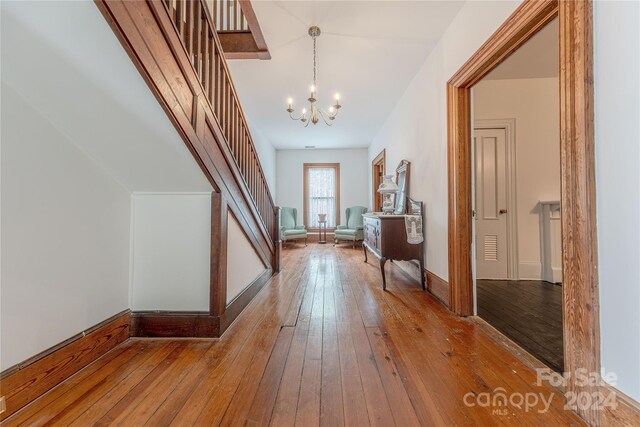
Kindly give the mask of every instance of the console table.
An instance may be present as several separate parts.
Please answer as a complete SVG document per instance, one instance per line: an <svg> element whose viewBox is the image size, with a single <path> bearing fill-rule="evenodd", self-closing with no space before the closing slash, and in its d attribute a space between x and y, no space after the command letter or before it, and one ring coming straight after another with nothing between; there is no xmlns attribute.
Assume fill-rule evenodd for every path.
<svg viewBox="0 0 640 427"><path fill-rule="evenodd" d="M406 261L415 259L419 261L421 276L421 283L423 290L426 289L424 270L423 244L411 244L407 242L407 236L405 224L405 215L385 215L373 213L374 214L364 214L364 238L363 247L365 258L365 262L367 262L367 249L379 259L383 285L383 289L386 289L386 280L384 266L387 260L399 260Z"/></svg>

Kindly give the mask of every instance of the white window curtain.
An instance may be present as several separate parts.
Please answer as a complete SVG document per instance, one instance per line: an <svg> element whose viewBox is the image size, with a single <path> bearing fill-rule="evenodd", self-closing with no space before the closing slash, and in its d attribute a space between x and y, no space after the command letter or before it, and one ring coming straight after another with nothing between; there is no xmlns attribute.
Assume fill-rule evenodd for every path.
<svg viewBox="0 0 640 427"><path fill-rule="evenodd" d="M334 228L336 225L336 171L334 168L312 167L307 170L308 175L307 180L308 189L307 214L308 227L313 228L318 228L318 214L326 214L327 228Z"/></svg>

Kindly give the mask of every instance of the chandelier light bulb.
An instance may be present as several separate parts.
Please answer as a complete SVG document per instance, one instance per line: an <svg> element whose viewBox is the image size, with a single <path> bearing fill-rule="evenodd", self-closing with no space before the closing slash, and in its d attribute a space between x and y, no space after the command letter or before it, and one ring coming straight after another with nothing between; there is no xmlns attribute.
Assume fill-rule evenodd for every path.
<svg viewBox="0 0 640 427"><path fill-rule="evenodd" d="M303 117L305 115L307 111L306 108L304 108L303 107L302 112Z"/></svg>
<svg viewBox="0 0 640 427"><path fill-rule="evenodd" d="M290 106L292 105L293 100L290 96L287 101Z"/></svg>
<svg viewBox="0 0 640 427"><path fill-rule="evenodd" d="M330 108L329 106L329 112L332 113L336 110L335 109L332 105Z"/></svg>
<svg viewBox="0 0 640 427"><path fill-rule="evenodd" d="M337 92L335 95L335 100L338 101L340 100L340 96Z"/></svg>

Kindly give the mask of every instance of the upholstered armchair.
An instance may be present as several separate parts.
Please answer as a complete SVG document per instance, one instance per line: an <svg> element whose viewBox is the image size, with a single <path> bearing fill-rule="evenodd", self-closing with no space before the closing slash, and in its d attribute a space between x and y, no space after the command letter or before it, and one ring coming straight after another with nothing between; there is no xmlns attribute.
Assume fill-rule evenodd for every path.
<svg viewBox="0 0 640 427"><path fill-rule="evenodd" d="M281 240L285 242L285 247L287 241L292 240L305 239L305 247L307 244L307 232L305 226L297 224L297 209L295 208L282 207L280 217L280 234Z"/></svg>
<svg viewBox="0 0 640 427"><path fill-rule="evenodd" d="M364 234L363 217L362 215L368 212L368 208L360 206L346 208L345 214L347 225L339 225L335 230L335 244L339 243L340 240L353 241L353 246L355 249L355 242L364 240Z"/></svg>

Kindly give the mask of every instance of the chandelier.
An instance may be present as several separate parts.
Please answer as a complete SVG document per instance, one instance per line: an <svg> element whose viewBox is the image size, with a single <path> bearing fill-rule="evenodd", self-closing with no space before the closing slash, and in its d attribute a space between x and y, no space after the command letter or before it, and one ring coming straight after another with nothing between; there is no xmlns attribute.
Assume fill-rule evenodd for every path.
<svg viewBox="0 0 640 427"><path fill-rule="evenodd" d="M321 117L326 125L331 126L336 117L341 106L339 102L339 95L335 94L335 105L331 106L327 111L317 106L317 90L316 79L317 75L316 54L316 39L320 36L321 32L320 28L316 26L311 26L308 31L309 36L313 39L313 83L310 89L310 96L308 100L310 104L309 109L303 108L299 117L294 117L293 100L289 97L287 110L292 120L301 121L306 128L310 123L317 124Z"/></svg>

